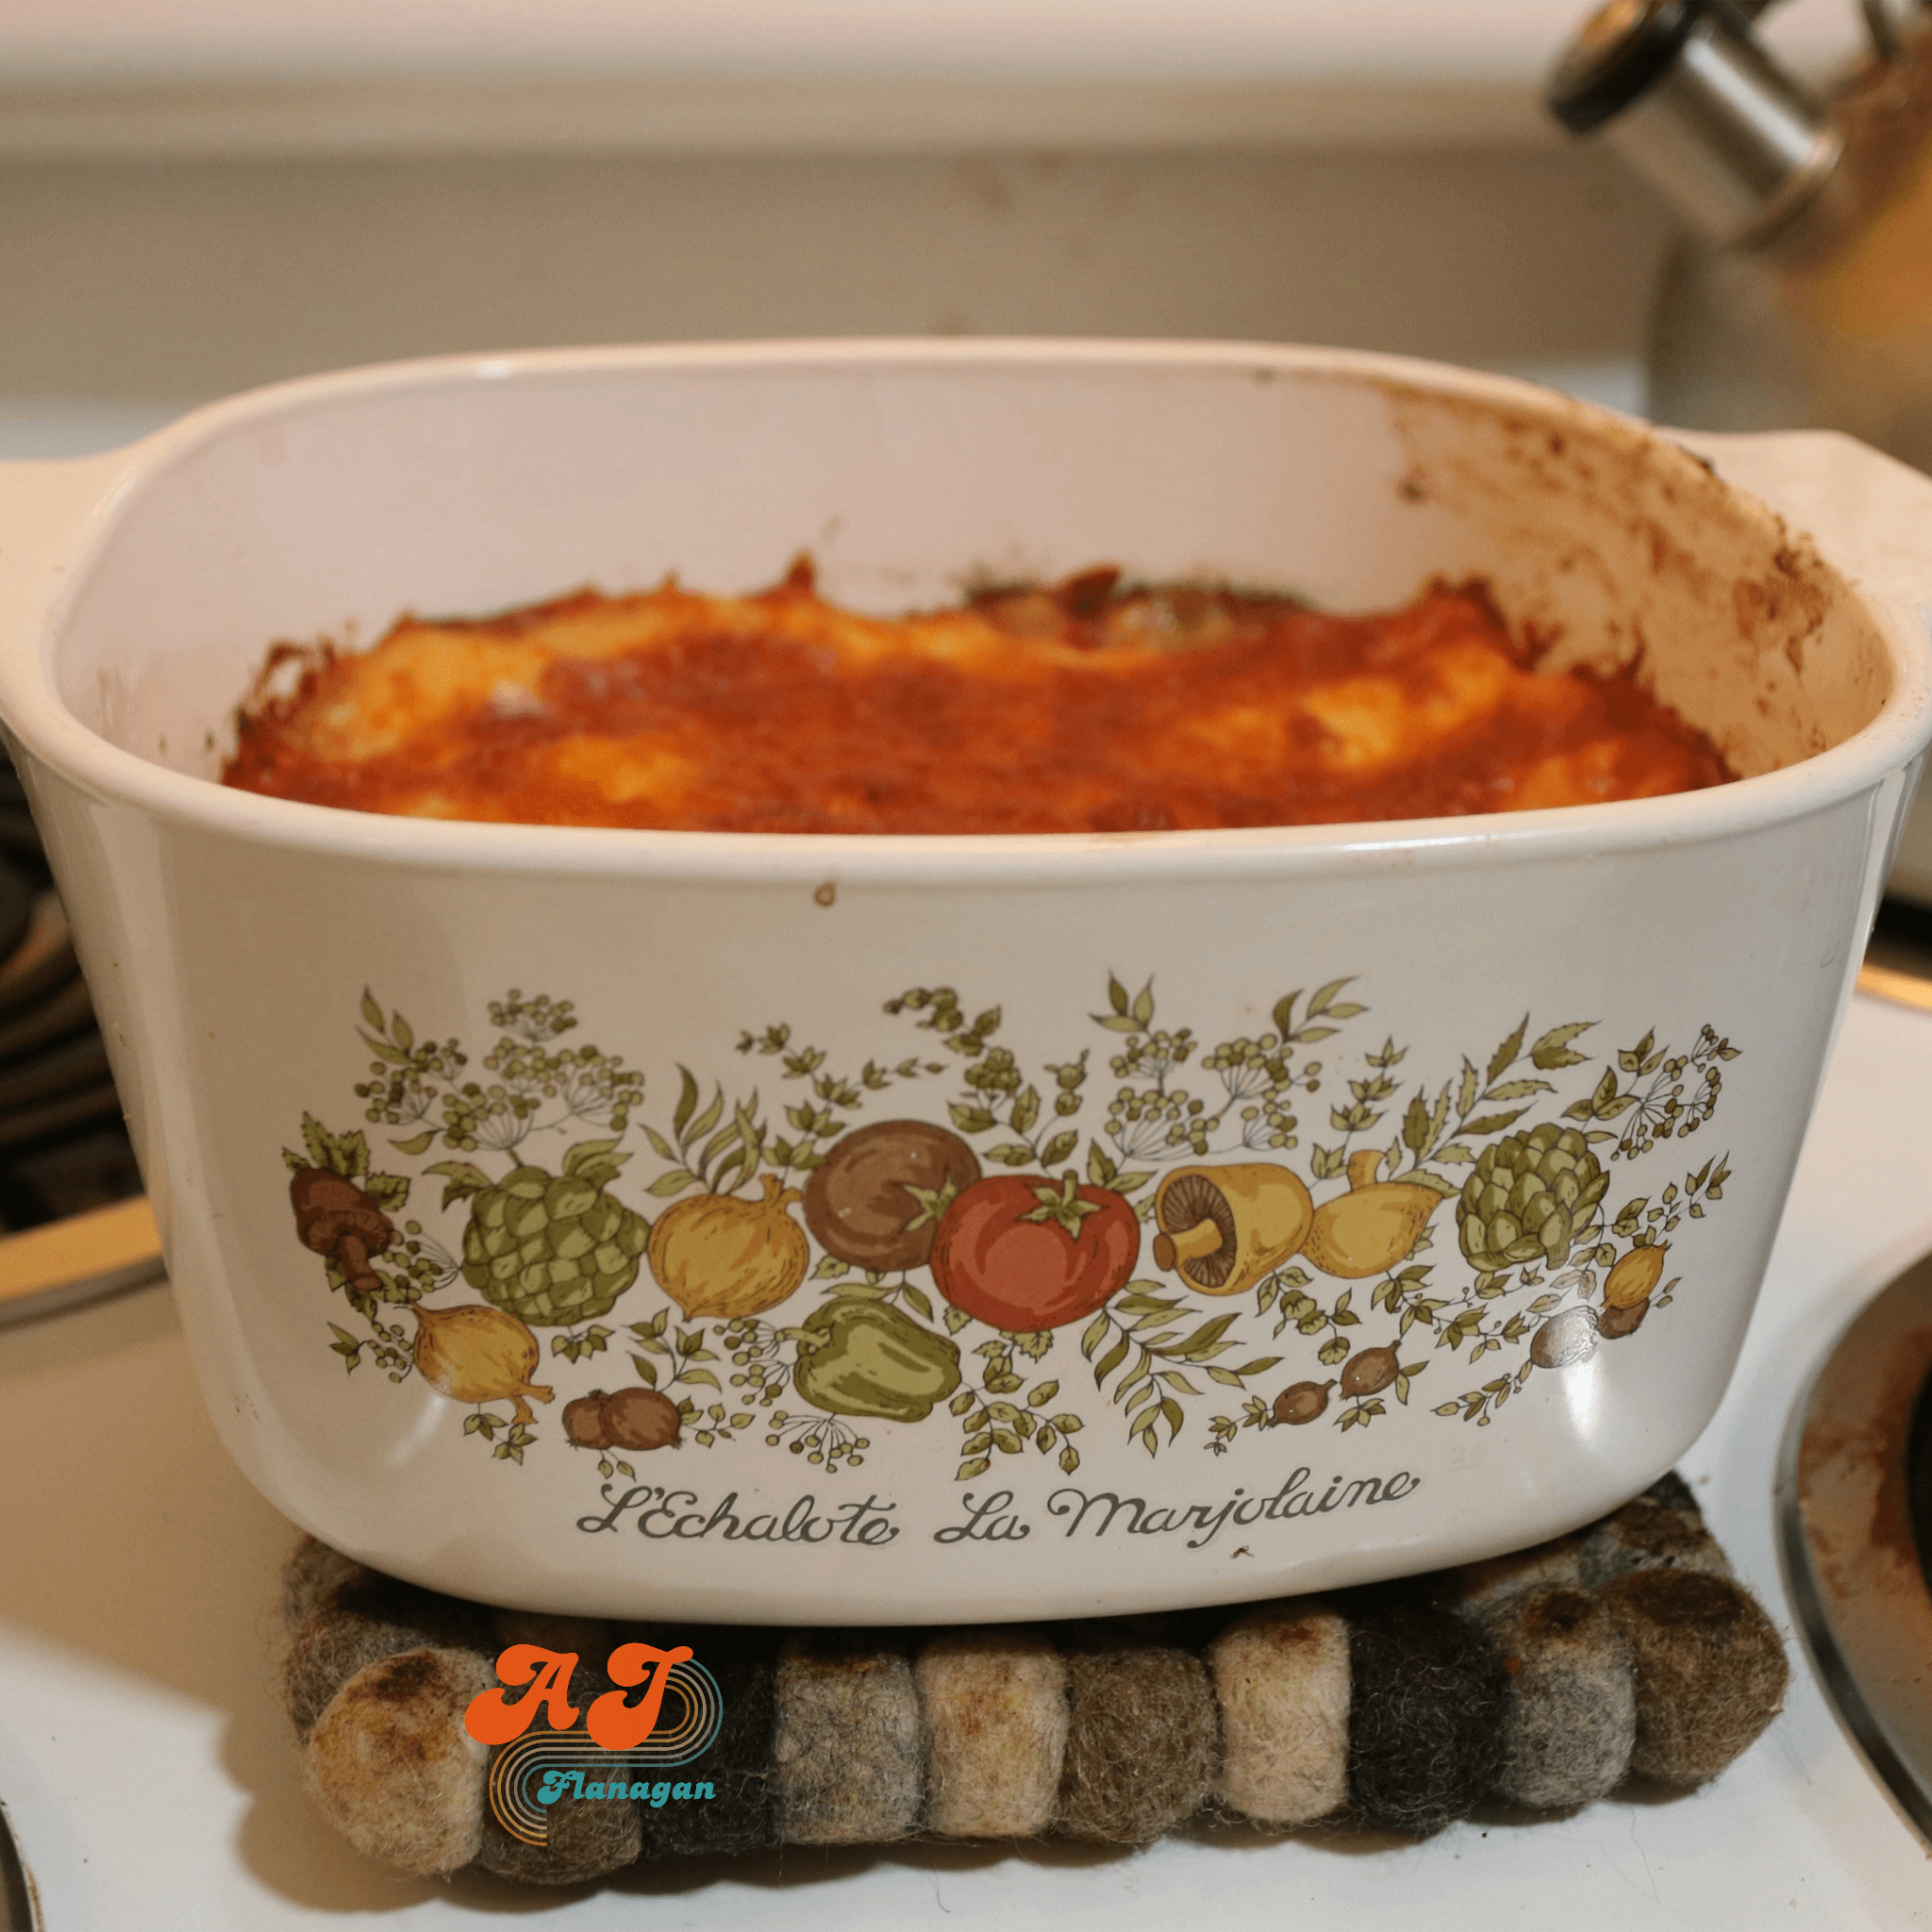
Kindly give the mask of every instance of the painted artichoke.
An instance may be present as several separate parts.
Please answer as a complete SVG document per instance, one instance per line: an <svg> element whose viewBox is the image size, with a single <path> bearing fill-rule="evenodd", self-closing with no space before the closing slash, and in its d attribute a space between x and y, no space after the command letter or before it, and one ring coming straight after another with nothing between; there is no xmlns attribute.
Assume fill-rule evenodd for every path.
<svg viewBox="0 0 1932 1932"><path fill-rule="evenodd" d="M1471 1265L1491 1274L1532 1262L1560 1268L1607 1185L1607 1175L1580 1132L1546 1122L1525 1134L1512 1134L1482 1152L1461 1191L1457 1209L1461 1250Z"/></svg>
<svg viewBox="0 0 1932 1932"><path fill-rule="evenodd" d="M502 1180L469 1192L472 1215L463 1236L462 1277L488 1300L533 1327L572 1325L606 1314L636 1279L650 1233L646 1221L605 1191L625 1157L611 1154L609 1142L586 1142L567 1152L559 1176L537 1166L518 1166Z"/></svg>

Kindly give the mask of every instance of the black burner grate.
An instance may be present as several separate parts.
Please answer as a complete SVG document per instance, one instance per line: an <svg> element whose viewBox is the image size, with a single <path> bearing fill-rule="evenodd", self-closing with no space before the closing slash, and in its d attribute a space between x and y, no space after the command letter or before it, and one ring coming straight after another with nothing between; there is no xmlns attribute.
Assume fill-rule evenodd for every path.
<svg viewBox="0 0 1932 1932"><path fill-rule="evenodd" d="M108 1068L108 1058L25 796L10 766L0 765L0 1233L24 1230L113 1204L140 1193L142 1182Z"/></svg>

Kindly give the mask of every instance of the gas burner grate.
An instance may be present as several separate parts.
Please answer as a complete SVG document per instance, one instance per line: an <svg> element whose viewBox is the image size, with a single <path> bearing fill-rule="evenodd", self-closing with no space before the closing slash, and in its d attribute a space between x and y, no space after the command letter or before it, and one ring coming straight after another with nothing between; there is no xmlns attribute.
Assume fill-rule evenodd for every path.
<svg viewBox="0 0 1932 1932"><path fill-rule="evenodd" d="M159 1248L102 1040L61 907L19 781L10 769L0 766L0 1322L17 1320L149 1280L162 1272Z"/></svg>

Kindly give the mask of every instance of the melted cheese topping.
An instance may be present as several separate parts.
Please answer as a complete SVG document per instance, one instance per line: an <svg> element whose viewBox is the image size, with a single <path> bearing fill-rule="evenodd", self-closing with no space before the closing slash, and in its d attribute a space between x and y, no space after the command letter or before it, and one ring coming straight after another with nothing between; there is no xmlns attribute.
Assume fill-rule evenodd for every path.
<svg viewBox="0 0 1932 1932"><path fill-rule="evenodd" d="M1370 821L1584 804L1696 789L1729 777L1713 748L1628 678L1538 675L1476 587L1432 589L1401 611L1352 618L1313 611L1286 599L1178 586L1120 592L1113 571L1091 572L1053 590L988 593L952 609L878 620L825 604L803 565L773 590L744 597L706 597L676 587L613 599L587 591L487 621L403 621L365 654L312 656L292 696L247 707L225 783L275 795L376 812L471 820L705 830L872 833L1068 832Z"/></svg>

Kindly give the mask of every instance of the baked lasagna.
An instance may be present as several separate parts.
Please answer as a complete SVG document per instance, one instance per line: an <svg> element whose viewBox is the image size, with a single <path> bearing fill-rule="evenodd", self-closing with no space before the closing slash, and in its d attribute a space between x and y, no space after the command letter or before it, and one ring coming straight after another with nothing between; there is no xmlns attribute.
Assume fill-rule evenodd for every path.
<svg viewBox="0 0 1932 1932"><path fill-rule="evenodd" d="M702 595L673 581L640 595L574 594L481 620L403 619L367 651L279 649L241 722L224 782L261 793L366 811L462 820L733 832L924 834L1124 832L1391 820L1562 807L1678 792L1729 777L1712 746L1628 676L1541 671L1476 584L1434 586L1398 611L1339 615L1281 596L1204 585L1129 585L1112 569L1091 570L1050 588L988 589L946 608L880 619L824 601L804 561L773 588L744 596Z"/></svg>

